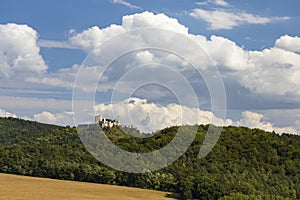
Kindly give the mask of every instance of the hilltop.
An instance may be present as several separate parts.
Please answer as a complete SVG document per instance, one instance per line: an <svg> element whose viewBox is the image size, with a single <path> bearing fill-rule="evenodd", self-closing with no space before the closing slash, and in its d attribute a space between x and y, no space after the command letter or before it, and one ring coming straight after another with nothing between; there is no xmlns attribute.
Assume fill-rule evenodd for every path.
<svg viewBox="0 0 300 200"><path fill-rule="evenodd" d="M142 174L135 174L120 172L107 167L98 162L83 146L74 127L64 127L44 124L12 118L0 118L0 172L23 175L66 180L72 180L144 188L178 193L180 198L187 199L300 199L300 137L295 135L283 134L282 135L257 129L251 129L244 127L224 127L221 136L213 150L205 158L199 159L197 155L209 126L199 125L196 137L187 152L171 165L161 170ZM108 136L115 144L126 150L136 152L148 152L158 149L168 143L176 134L178 127L171 127L158 131L152 138L133 138L117 127L105 129Z"/></svg>

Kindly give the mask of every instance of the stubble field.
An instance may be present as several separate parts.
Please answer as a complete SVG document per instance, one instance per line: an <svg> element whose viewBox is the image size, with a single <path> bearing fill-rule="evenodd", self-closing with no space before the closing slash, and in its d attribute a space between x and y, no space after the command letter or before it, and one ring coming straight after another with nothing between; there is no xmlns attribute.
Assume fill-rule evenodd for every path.
<svg viewBox="0 0 300 200"><path fill-rule="evenodd" d="M67 181L21 176L6 174L0 174L0 199L11 200L51 200L55 199L72 200L92 200L96 199L115 200L136 200L141 199L158 200L171 199L165 196L169 193L135 188L98 184L71 181Z"/></svg>

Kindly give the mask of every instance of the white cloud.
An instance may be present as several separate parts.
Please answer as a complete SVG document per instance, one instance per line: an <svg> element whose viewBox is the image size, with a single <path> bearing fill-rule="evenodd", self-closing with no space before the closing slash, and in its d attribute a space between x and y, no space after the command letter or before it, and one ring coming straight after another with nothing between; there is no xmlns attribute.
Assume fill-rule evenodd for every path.
<svg viewBox="0 0 300 200"><path fill-rule="evenodd" d="M36 114L34 114L33 119L36 121L50 124L63 125L61 126L69 125L73 126L74 124L73 117L73 113L71 112L63 112L52 114L51 112L43 111L43 112Z"/></svg>
<svg viewBox="0 0 300 200"><path fill-rule="evenodd" d="M231 29L238 26L245 24L265 24L273 22L287 20L291 18L289 17L263 17L256 15L251 14L243 11L235 11L222 9L208 10L197 8L192 10L189 14L191 16L197 19L200 19L205 21L209 24L211 29Z"/></svg>
<svg viewBox="0 0 300 200"><path fill-rule="evenodd" d="M171 18L162 13L158 14L155 14L151 12L146 11L146 12L129 15L123 17L122 20L122 25L127 31L129 30L133 30L139 28L145 28L149 27L156 28L160 28L169 30L184 34L185 36L188 32L188 28L178 22L178 20L174 18Z"/></svg>
<svg viewBox="0 0 300 200"><path fill-rule="evenodd" d="M104 116L110 118L116 118L119 116L121 124L128 125L132 125L145 132L150 132L161 129L167 127L185 124L189 125L202 124L206 124L213 123L217 125L224 125L226 126L232 124L231 120L224 120L216 117L213 113L208 111L204 111L200 109L192 108L176 104L169 104L165 106L159 106L153 103L148 103L146 99L130 98L118 103L108 104L99 104L95 106L96 113Z"/></svg>
<svg viewBox="0 0 300 200"><path fill-rule="evenodd" d="M241 126L245 126L251 128L259 128L268 131L272 131L274 130L273 125L269 122L262 121L263 115L258 113L248 111L244 111L242 114L242 116L243 118L237 122L237 125Z"/></svg>
<svg viewBox="0 0 300 200"><path fill-rule="evenodd" d="M264 95L273 95L280 96L289 95L294 97L300 97L300 62L300 55L284 49L290 49L297 50L297 45L298 37L282 36L276 43L276 47L259 51L248 51L237 45L235 42L223 37L212 35L209 40L205 36L199 35L193 35L188 33L188 28L179 23L176 19L167 16L163 14L154 14L150 12L145 12L122 17L122 25L112 25L106 28L100 28L95 26L71 37L68 42L75 47L80 48L88 52L110 38L118 35L127 31L145 27L153 27L166 29L181 33L193 40L205 50L222 72L223 77L238 81L237 83L254 93L258 93ZM134 56L122 61L126 63L126 67L119 62L119 66L112 67L110 74L107 74L107 81L106 90L113 87L114 83L109 83L110 78L115 80L120 72L123 68L133 66L141 63L153 62L171 66L175 66L184 70L189 70L188 65L179 59L174 59L174 55L170 54L160 54L149 51L139 52ZM143 37L133 32L130 37L123 41L115 41L116 44L108 46L110 55L116 55L120 48L134 49L142 44L146 44L149 46L155 46L163 41L166 47L175 47L197 58L198 52L191 51L188 46L177 41L170 40L168 36L161 34L151 35ZM45 77L30 77L26 79L31 82L47 84L48 85L71 88L75 78L77 68L73 66L72 68L60 70L57 73L49 74ZM239 24L242 21L254 23L267 23L278 18L263 18L242 12L237 15L223 10L223 12L233 18L230 23L235 23ZM98 66L98 71L91 67L86 73L86 77L91 76L84 85L87 88L94 79L94 75L101 72L104 69ZM101 49L97 47L97 51L93 53L101 57ZM200 66L208 66L206 63L196 63ZM223 20L228 20L223 16L218 16ZM226 22L220 24L225 26ZM121 42L124 45L117 45ZM289 47L286 46L289 41ZM105 60L103 56L100 59ZM198 59L198 62L204 61ZM293 99L297 102L297 98ZM95 73L92 73L93 69Z"/></svg>
<svg viewBox="0 0 300 200"><path fill-rule="evenodd" d="M5 109L8 110L14 110L17 116L31 116L34 114L44 111L55 112L59 112L63 110L68 110L69 112L72 108L72 102L68 100L60 100L52 98L34 98L22 97L4 96L0 96L0 107Z"/></svg>
<svg viewBox="0 0 300 200"><path fill-rule="evenodd" d="M102 29L97 26L94 26L84 31L73 36L69 40L70 44L74 46L75 48L79 48L83 49L88 52L92 50L96 47L100 45L105 41L113 37L128 31L134 30L140 28L145 28L149 27L166 29L184 34L188 34L188 28L180 24L177 19L173 18L169 18L169 17L163 14L154 14L148 11L131 15L123 16L121 25L115 25L113 24L110 26Z"/></svg>
<svg viewBox="0 0 300 200"><path fill-rule="evenodd" d="M8 24L0 25L0 77L4 77L8 78L16 74L18 75L26 73L41 73L47 71L47 66L44 61L42 57L39 53L40 50L37 44L38 35L37 32L27 25Z"/></svg>
<svg viewBox="0 0 300 200"><path fill-rule="evenodd" d="M45 99L39 98L12 97L12 96L0 96L0 107L10 110L15 110L15 114L6 111L0 108L0 117L17 117L22 118L28 120L33 120L45 123L61 125L74 125L73 114L71 111L72 109L72 101L70 100Z"/></svg>
<svg viewBox="0 0 300 200"><path fill-rule="evenodd" d="M243 111L241 119L235 122L230 119L222 119L217 117L211 112L202 110L198 108L190 108L182 105L174 104L170 104L163 106L158 105L154 103L148 103L146 99L133 98L129 98L121 102L108 104L99 103L95 107L95 113L100 114L106 118L117 119L119 118L122 125L132 125L145 132L150 132L172 126L181 125L209 124L212 123L216 125L223 126L235 125L261 129L267 131L274 131L277 133L284 133L299 134L300 126L282 126L278 127L273 125L272 123L265 120L266 117L262 114L249 111Z"/></svg>
<svg viewBox="0 0 300 200"><path fill-rule="evenodd" d="M80 67L79 65L74 65L70 68L63 68L59 69L56 73L48 74L47 74L44 76L35 77L29 76L28 78L24 79L28 82L39 84L43 84L56 87L60 87L67 88L71 89L73 87L76 74Z"/></svg>
<svg viewBox="0 0 300 200"><path fill-rule="evenodd" d="M136 54L136 58L139 63L142 64L152 63L154 58L154 55L148 51L142 51L144 52L139 52Z"/></svg>
<svg viewBox="0 0 300 200"><path fill-rule="evenodd" d="M79 48L88 52L108 39L124 32L145 27L153 27L166 29L181 33L194 41L204 49L221 70L225 82L229 80L249 90L250 94L259 94L265 97L276 97L277 101L299 103L300 91L300 61L298 37L283 36L277 40L274 47L260 51L248 51L239 46L235 42L223 37L213 35L209 39L201 35L193 35L188 33L188 28L182 25L175 19L162 14L155 14L147 12L124 16L121 25L112 25L106 28L93 27L80 33L70 36L68 41L56 44L51 41L48 45L53 47L67 44L74 48ZM69 68L61 69L53 73L43 73L47 68L39 53L39 48L37 42L37 32L25 25L1 25L0 33L4 37L0 37L0 51L1 75L8 77L17 74L24 75L27 82L25 86L30 82L37 85L48 85L55 88L59 87L71 89L73 85L79 66L75 65ZM112 67L110 72L104 76L105 80L104 90L113 89L113 84L120 76L122 70L138 64L153 62L187 71L191 69L186 62L173 54L145 50L132 53L126 60L121 61L127 65L117 65ZM9 110L31 110L31 115L45 111L50 112L57 118L57 114L64 110L70 111L70 101L61 102L53 99L30 99L6 96L0 98L0 107ZM110 53L114 54L123 46L129 49L133 49L141 44L146 44L150 46L155 46L163 40L166 47L175 47L197 58L199 52L194 52L186 45L170 39L169 35L160 34L143 36L131 34L129 40L119 41L111 46ZM137 103L136 107L143 115L139 123L146 123L149 119L153 120L152 115L146 116L150 108L158 113L166 110L171 113L178 114L178 110L175 105L170 104L167 108L145 102L146 107ZM96 80L103 70L101 66L91 66L85 69L81 88L90 89L90 84ZM263 121L259 115L249 115L241 123L257 125L266 129L276 126ZM138 74L130 80L135 81L147 78L144 71L142 75ZM245 23L256 19L244 13ZM173 121L163 121L165 125L179 122L179 118L173 118ZM201 114L199 110L194 112L188 107L187 112L194 116L192 113ZM164 97L161 91L146 91L146 93L160 94ZM201 116L210 116L204 110ZM165 78L159 72L156 77ZM5 79L1 84L9 86ZM180 89L180 81L175 88ZM22 67L17 63L23 61ZM263 19L257 21L264 24ZM187 122L196 122L191 119ZM102 52L96 52L97 56ZM179 90L185 94L185 90ZM132 106L126 104L126 108ZM41 66L35 63L42 63ZM24 81L18 84L23 85ZM47 42L42 45L47 46ZM185 95L188 99L190 95ZM132 107L132 112L136 111ZM15 82L16 78L11 81Z"/></svg>
<svg viewBox="0 0 300 200"><path fill-rule="evenodd" d="M35 77L29 76L29 77L25 79L25 81L36 84L41 84L56 87L71 89L73 88L77 73L80 69L81 76L80 85L77 86L80 88L84 91L92 91L96 90L90 86L98 82L99 75L100 75L103 69L101 67L93 66L86 67L82 68L81 69L79 65L75 64L70 68L62 68L57 71L58 72L46 74L42 76Z"/></svg>
<svg viewBox="0 0 300 200"><path fill-rule="evenodd" d="M190 125L199 124L207 124L211 123L222 126L227 126L231 125L244 126L252 128L259 128L268 131L274 131L278 133L286 133L299 134L300 128L300 119L295 126L282 126L278 127L265 120L265 115L249 111L242 112L242 118L234 123L231 119L224 120L215 116L212 112L194 108L191 108L176 104L169 104L165 106L158 105L154 103L148 103L146 99L130 98L121 102L110 104L106 104L100 103L95 106L95 113L100 114L108 118L119 118L122 125L133 125L145 132L150 132L172 126L186 124ZM23 110L29 109L25 116L33 116L31 117L24 117L24 114L19 113L18 116L24 119L33 120L45 123L61 125L74 125L73 114L71 111L71 101L66 101L50 99L17 98L14 97L2 97L0 98L7 102L11 102L11 106L7 106L14 109L13 105L17 105L16 110ZM0 117L17 117L17 115L0 109ZM298 111L289 111L284 114L297 114ZM281 113L280 118L282 118L282 111L276 111L277 115ZM289 116L293 120L293 116Z"/></svg>
<svg viewBox="0 0 300 200"><path fill-rule="evenodd" d="M277 127L265 120L264 121L265 115L249 111L243 111L241 120L234 122L230 119L223 120L214 116L213 113L199 109L193 109L183 106L175 104L170 104L166 106L159 106L153 103L148 103L146 99L131 98L118 103L110 104L99 104L95 106L95 110L96 114L100 114L105 117L115 119L119 118L121 122L121 125L132 125L145 132L150 132L172 126L186 124L190 125L199 124L208 124L214 122L215 125L226 126L232 125L243 126L251 128L258 128L267 131L274 131L281 134L282 133L299 134L300 126L298 128L290 126L286 127ZM29 120L33 120L44 123L61 125L64 126L69 125L74 126L73 113L69 111L59 112L42 111L41 113L33 114L33 118L27 117L20 117ZM0 117L17 117L16 114L13 114L0 109Z"/></svg>
<svg viewBox="0 0 300 200"><path fill-rule="evenodd" d="M211 40L207 40L197 41L197 37L195 40L201 44L203 48L207 51L209 55L215 62L220 68L225 68L233 70L240 70L252 68L253 66L249 59L249 52L245 51L244 49L240 47L234 42L226 38L218 36L212 35L210 39Z"/></svg>
<svg viewBox="0 0 300 200"><path fill-rule="evenodd" d="M103 41L108 40L108 39L124 32L124 28L121 26L116 25L112 25L108 27L101 30L98 26L94 26L84 31L83 32L69 38L69 42L70 42L72 46L83 49L87 51L91 51L94 48L100 45Z"/></svg>
<svg viewBox="0 0 300 200"><path fill-rule="evenodd" d="M285 124L293 125L294 128L298 130L298 131L300 135L300 109L283 109L277 108L279 109L273 109L261 110L260 112L264 115L266 119L272 120L272 123L276 125L278 127L283 127L287 125Z"/></svg>
<svg viewBox="0 0 300 200"><path fill-rule="evenodd" d="M283 50L278 48L273 48L269 49L265 49L262 51L253 51L249 52L249 58L255 67L251 68L241 71L236 75L239 79L241 84L245 87L249 89L253 92L262 94L267 95L271 95L295 97L300 95L300 55L292 52Z"/></svg>
<svg viewBox="0 0 300 200"><path fill-rule="evenodd" d="M251 128L258 128L269 132L274 131L278 133L286 133L297 134L297 130L295 128L291 127L285 127L277 128L279 127L274 127L272 123L264 121L263 122L264 115L262 114L257 113L249 111L244 111L242 114L242 119L235 123L239 126L243 126Z"/></svg>
<svg viewBox="0 0 300 200"><path fill-rule="evenodd" d="M147 12L137 14L124 16L122 20L122 25L113 25L102 29L96 26L90 28L69 38L69 44L76 48L80 48L87 52L94 50L92 53L97 56L97 60L104 61L107 59L108 55L103 55L100 48L95 49L95 48L111 38L125 32L145 27L152 27L165 29L175 31L187 35L188 33L188 29L182 25L174 18L170 18L163 14L155 14ZM132 33L127 40L115 41L115 45L111 44L105 48L109 48L109 54L117 56L121 48L130 49L138 47L140 43L149 44L149 46L155 46L155 43L161 43L161 40L169 39L165 46L170 44L174 45L174 41L170 40L170 36L165 34L158 35L154 38L152 34L146 35L140 39L138 33ZM79 68L74 66L71 68L65 68L55 73L47 74L44 76L32 77L30 76L25 80L32 83L39 83L52 86L59 87L71 88L75 80L76 73ZM161 56L157 58L158 55L152 55L152 52L146 51L136 52L135 58L125 65L122 63L116 68L111 70L112 79L116 77L122 70L123 67L150 62L152 60L162 64L181 62L183 63L182 59L174 59L169 53L167 57ZM86 84L81 83L81 87L86 86L85 89L89 88L91 84L90 83L98 79L99 74L105 69L101 64L97 63L97 67L88 66L84 69L86 72ZM107 83L107 87L102 84L102 88L106 88L105 90L114 85L108 82ZM177 45L179 49L182 45L178 42ZM124 43L119 46L119 42Z"/></svg>
<svg viewBox="0 0 300 200"><path fill-rule="evenodd" d="M294 36L296 37L288 36L290 35L285 35L276 40L275 45L276 47L281 48L285 50L292 51L292 52L296 52L300 53L300 37Z"/></svg>
<svg viewBox="0 0 300 200"><path fill-rule="evenodd" d="M55 121L57 121L55 116L52 113L44 111L44 112L37 114L34 115L34 120L36 120L40 122L53 124L57 122Z"/></svg>
<svg viewBox="0 0 300 200"><path fill-rule="evenodd" d="M299 50L298 44L299 38L285 35L278 39L275 44L276 48L265 49L261 51L247 51L240 47L234 42L226 38L218 36L211 36L210 41L203 36L188 34L188 28L182 25L175 19L162 14L155 14L147 12L137 14L124 16L121 25L112 25L106 28L101 29L96 26L70 37L68 46L79 48L89 51L110 38L124 32L144 27L154 27L167 29L181 33L192 39L204 48L215 63L222 69L227 69L239 71L228 75L238 81L244 87L255 93L277 95L282 96L288 94L296 97L300 95L299 81L300 67L300 56L296 53L292 53ZM25 76L26 72L44 72L47 67L39 53L39 48L37 44L37 35L36 31L25 25L8 24L6 25L1 25L0 32L1 35L0 40L1 45L0 50L0 54L2 63L1 70L1 75L8 77L15 73L21 76ZM57 87L72 88L79 67L75 65L71 68L61 69L55 73L26 76L26 81L37 84L43 84ZM158 57L151 52L138 52L132 63L141 63L142 59L146 63L152 61L163 64L181 67L182 69L186 69L186 64L170 54ZM133 40L128 40L128 44L126 48L133 48L140 43L146 43L150 46L165 41L166 46L175 45L184 47L182 51L189 51L187 47L182 44L166 40L164 35L157 35L155 37L138 39L139 35L132 35ZM87 81L84 85L87 89L91 81L99 77L90 77L102 71L97 67L91 67L86 71ZM53 46L65 45L68 42L62 42ZM191 52L191 54L197 56L197 52ZM117 52L112 49L112 53ZM224 72L224 78L227 72ZM132 41L136 41L135 45Z"/></svg>
<svg viewBox="0 0 300 200"><path fill-rule="evenodd" d="M113 0L113 3L118 4L120 4L128 7L132 9L142 9L140 7L132 4L124 0Z"/></svg>
<svg viewBox="0 0 300 200"><path fill-rule="evenodd" d="M70 49L74 49L75 47L70 44L70 43L66 41L62 41L48 40L40 39L42 40L38 40L38 44L40 47L55 48L61 48ZM71 33L71 30L70 31Z"/></svg>
<svg viewBox="0 0 300 200"><path fill-rule="evenodd" d="M14 114L6 111L2 109L0 109L0 117L12 117L16 118L17 116Z"/></svg>
<svg viewBox="0 0 300 200"><path fill-rule="evenodd" d="M217 5L224 6L226 6L224 7L229 6L229 3L225 2L227 1L221 0L216 0L213 2Z"/></svg>
<svg viewBox="0 0 300 200"><path fill-rule="evenodd" d="M231 5L227 2L223 0L206 0L208 1L196 2L197 5L204 5L213 4L219 6L227 7Z"/></svg>
<svg viewBox="0 0 300 200"><path fill-rule="evenodd" d="M200 6L204 5L208 5L208 1L204 1L200 2L196 2L197 5L202 5Z"/></svg>
<svg viewBox="0 0 300 200"><path fill-rule="evenodd" d="M69 82L57 77L30 77L25 79L27 80L25 81L38 84L43 84L51 86L58 87L68 88L68 89L72 88L73 84L73 82ZM58 74L58 76L62 77L62 74ZM70 78L70 76L67 76L67 78Z"/></svg>
<svg viewBox="0 0 300 200"><path fill-rule="evenodd" d="M61 100L50 98L34 98L20 97L4 96L0 96L0 108L6 108L4 109L10 110L14 110L16 113L11 113L4 110L0 109L0 117L17 117L28 120L33 120L45 123L61 125L74 125L73 115L72 108L72 100ZM81 104L86 104L86 102L82 100Z"/></svg>
<svg viewBox="0 0 300 200"><path fill-rule="evenodd" d="M210 40L206 40L205 38L198 36L192 36L192 39L199 43L206 50L213 60L218 66L222 73L224 79L228 78L233 80L237 80L241 86L249 89L252 93L256 93L265 96L274 96L285 98L282 100L286 100L299 102L298 98L300 95L300 70L300 55L296 53L275 47L267 49L263 49L262 51L248 51L240 47L232 41L226 38L218 36L211 36ZM227 69L234 70L228 72Z"/></svg>

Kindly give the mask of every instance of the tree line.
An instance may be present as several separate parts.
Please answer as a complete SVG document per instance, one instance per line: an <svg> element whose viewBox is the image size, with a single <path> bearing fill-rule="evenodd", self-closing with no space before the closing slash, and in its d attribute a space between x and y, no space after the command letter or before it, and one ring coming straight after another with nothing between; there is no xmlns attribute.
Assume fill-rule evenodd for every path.
<svg viewBox="0 0 300 200"><path fill-rule="evenodd" d="M79 137L75 127L64 127L44 124L13 118L0 118L0 172L40 177L108 184L144 188L172 192L180 199L279 199L300 199L300 136L285 134L279 135L273 132L266 132L262 130L243 127L224 127L217 143L211 152L204 158L198 158L198 153L208 129L208 125L197 125L197 134L192 144L184 154L176 161L167 167L157 171L138 174L117 171L98 162L84 147ZM104 129L106 134L114 144L125 150L133 152L149 152L159 149L170 142L175 136L179 127L171 127L158 131L148 138L141 138L133 137L122 129L118 127ZM139 134L135 129L135 134Z"/></svg>

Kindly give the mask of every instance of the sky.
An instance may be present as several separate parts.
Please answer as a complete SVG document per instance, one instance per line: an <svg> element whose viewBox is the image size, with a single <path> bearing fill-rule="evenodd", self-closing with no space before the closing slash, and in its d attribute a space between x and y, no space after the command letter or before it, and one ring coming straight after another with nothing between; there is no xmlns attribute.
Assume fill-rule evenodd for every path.
<svg viewBox="0 0 300 200"><path fill-rule="evenodd" d="M100 114L108 118L120 119L121 124L135 126L143 131L148 132L174 125L209 123L224 125L244 126L285 133L300 134L300 18L299 13L300 3L296 0L278 1L251 1L201 0L197 1L185 0L76 0L26 1L2 0L0 9L0 116L5 117L11 116L59 125L73 125L86 119L72 119L86 111L89 117ZM93 111L83 110L93 100Z"/></svg>

